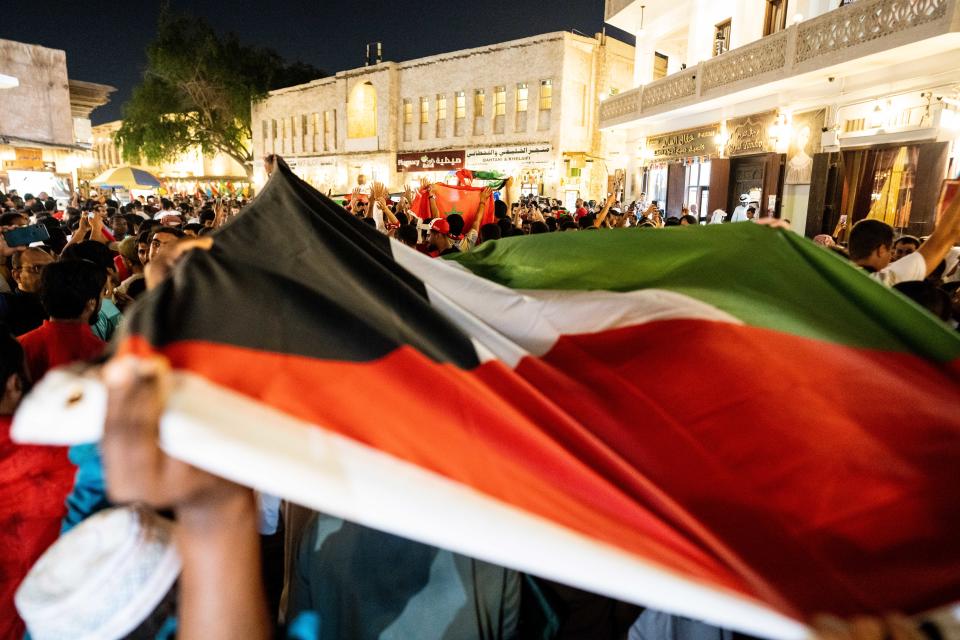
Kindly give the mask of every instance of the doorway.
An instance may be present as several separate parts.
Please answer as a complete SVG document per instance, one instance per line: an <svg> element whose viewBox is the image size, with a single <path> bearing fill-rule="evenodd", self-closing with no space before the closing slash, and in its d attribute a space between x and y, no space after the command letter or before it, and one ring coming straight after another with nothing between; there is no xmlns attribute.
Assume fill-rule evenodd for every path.
<svg viewBox="0 0 960 640"><path fill-rule="evenodd" d="M756 156L752 157L740 158L731 160L731 180L727 206L727 213L732 216L733 211L740 205L740 199L741 195L764 190L767 161L766 156Z"/></svg>

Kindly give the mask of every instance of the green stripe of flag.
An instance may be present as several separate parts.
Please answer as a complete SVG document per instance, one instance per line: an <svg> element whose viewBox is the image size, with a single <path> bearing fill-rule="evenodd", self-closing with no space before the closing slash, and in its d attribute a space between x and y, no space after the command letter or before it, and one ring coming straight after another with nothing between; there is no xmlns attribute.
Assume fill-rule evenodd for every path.
<svg viewBox="0 0 960 640"><path fill-rule="evenodd" d="M476 274L514 289L595 290L626 291L654 288L676 291L712 305L751 325L855 347L910 352L938 362L950 362L960 357L960 338L957 333L901 295L886 288L842 258L792 232L746 223L701 227L681 227L662 229L620 229L585 232L544 234L485 243L471 252L451 258Z"/></svg>

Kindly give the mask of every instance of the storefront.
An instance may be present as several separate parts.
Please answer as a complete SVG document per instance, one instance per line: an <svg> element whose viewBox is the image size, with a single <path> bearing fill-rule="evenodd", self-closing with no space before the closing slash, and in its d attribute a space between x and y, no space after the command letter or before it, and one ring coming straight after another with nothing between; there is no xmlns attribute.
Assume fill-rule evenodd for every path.
<svg viewBox="0 0 960 640"><path fill-rule="evenodd" d="M960 140L960 103L945 96L953 94L933 89L887 96L843 106L837 110L835 125L828 135L835 144L814 157L808 219L806 227L807 236L825 232L845 242L853 225L865 218L881 220L893 226L898 234L927 235L935 228L938 198L943 179L958 175L958 144Z"/></svg>
<svg viewBox="0 0 960 640"><path fill-rule="evenodd" d="M386 153L359 153L355 154L316 156L285 156L284 159L296 175L324 194L341 195L348 193L358 185L359 176L364 176L366 188L373 182L382 182L392 186L395 181L394 167L395 157ZM266 179L261 167L256 167L255 183L262 184Z"/></svg>
<svg viewBox="0 0 960 640"><path fill-rule="evenodd" d="M307 183L323 193L329 193L335 190L346 188L346 170L338 171L338 164L336 158L328 156L326 157L295 157L285 158L292 171Z"/></svg>
<svg viewBox="0 0 960 640"><path fill-rule="evenodd" d="M705 221L718 208L730 214L745 200L758 208L758 217L767 216L782 217L789 182L809 184L812 156L820 147L811 150L817 118L823 119L823 111L797 115L772 111L740 118L736 118L697 128L649 136L640 150L645 165L638 177L647 202L655 202L670 216L679 216L685 208Z"/></svg>
<svg viewBox="0 0 960 640"><path fill-rule="evenodd" d="M48 147L8 146L0 144L0 192L7 192L13 188L22 196L28 193L36 194L44 191L56 199L64 207L71 199L74 187L77 183L77 171L82 170L85 163L91 162L90 154L86 150Z"/></svg>

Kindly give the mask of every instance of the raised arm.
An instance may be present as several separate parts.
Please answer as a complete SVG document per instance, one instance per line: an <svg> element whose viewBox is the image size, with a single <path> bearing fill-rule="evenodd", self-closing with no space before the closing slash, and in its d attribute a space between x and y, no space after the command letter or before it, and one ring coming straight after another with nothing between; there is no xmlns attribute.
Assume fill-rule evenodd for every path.
<svg viewBox="0 0 960 640"><path fill-rule="evenodd" d="M215 205L214 212L215 210L214 228L218 228L223 225L225 218L225 207L222 198L218 198Z"/></svg>
<svg viewBox="0 0 960 640"><path fill-rule="evenodd" d="M371 199L379 208L389 224L394 225L398 224L398 220L388 205L387 200L389 193L385 185L379 182L374 182L371 188ZM371 205L369 209L372 215L373 206Z"/></svg>
<svg viewBox="0 0 960 640"><path fill-rule="evenodd" d="M603 223L607 216L612 206L616 200L616 196L614 194L610 194L607 199L603 207L597 217L593 226L598 229Z"/></svg>
<svg viewBox="0 0 960 640"><path fill-rule="evenodd" d="M116 503L143 503L158 508L172 508L176 515L175 538L182 562L177 637L183 640L227 640L235 638L266 640L270 637L270 624L261 574L260 543L257 531L257 509L253 492L166 456L159 448L159 424L172 384L169 364L157 358L143 360L128 357L113 361L104 368L103 378L108 390L107 412L101 447L109 497Z"/></svg>
<svg viewBox="0 0 960 640"><path fill-rule="evenodd" d="M486 205L492 194L492 188L486 187L481 192L480 197L480 201L470 232L478 232L478 230L481 225L486 209Z"/></svg>
<svg viewBox="0 0 960 640"><path fill-rule="evenodd" d="M436 198L434 186L425 180L423 182L427 184L425 188L427 192L431 214L431 218L440 218L440 212L436 203Z"/></svg>
<svg viewBox="0 0 960 640"><path fill-rule="evenodd" d="M960 241L960 197L955 197L942 216L940 222L929 237L920 247L917 252L923 256L926 263L928 276L942 262L956 242Z"/></svg>
<svg viewBox="0 0 960 640"><path fill-rule="evenodd" d="M110 242L103 232L104 228L104 219L105 213L102 209L95 212L95 216L90 220L90 240L96 241L107 245Z"/></svg>
<svg viewBox="0 0 960 640"><path fill-rule="evenodd" d="M64 247L64 251L68 247L86 240L90 232L90 223L87 211L82 211L79 225L75 232L71 235L70 239Z"/></svg>

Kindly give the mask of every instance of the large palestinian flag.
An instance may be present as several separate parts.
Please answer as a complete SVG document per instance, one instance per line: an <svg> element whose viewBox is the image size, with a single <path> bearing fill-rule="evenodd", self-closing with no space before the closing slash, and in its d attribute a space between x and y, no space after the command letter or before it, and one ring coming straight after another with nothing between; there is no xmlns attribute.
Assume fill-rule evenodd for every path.
<svg viewBox="0 0 960 640"><path fill-rule="evenodd" d="M163 445L170 454L223 476L360 523L608 595L767 637L802 638L803 621L819 611L846 616L895 610L916 613L960 600L960 340L936 320L828 252L791 233L745 223L724 226L550 234L494 242L453 261L431 260L393 242L352 218L281 166L254 204L216 236L212 251L191 253L166 283L139 302L116 349L126 354L163 354L174 364L179 381L163 424ZM104 409L91 400L70 404L73 387L51 376L17 416L16 436L27 440L71 441L83 426L94 436Z"/></svg>

